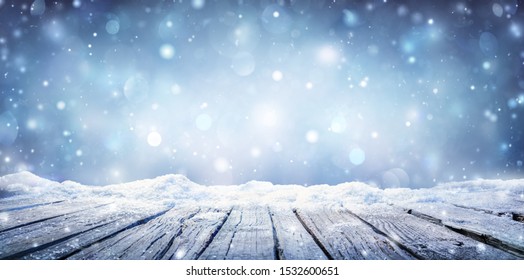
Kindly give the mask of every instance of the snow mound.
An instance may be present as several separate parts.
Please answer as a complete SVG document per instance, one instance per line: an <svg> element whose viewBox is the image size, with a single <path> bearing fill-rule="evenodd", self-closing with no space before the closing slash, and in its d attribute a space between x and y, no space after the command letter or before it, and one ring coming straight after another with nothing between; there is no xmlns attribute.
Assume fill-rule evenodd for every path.
<svg viewBox="0 0 524 280"><path fill-rule="evenodd" d="M228 186L205 186L194 183L182 175L169 175L126 183L103 186L89 186L70 181L60 183L41 178L29 172L21 172L0 177L0 199L36 198L45 199L107 198L129 202L154 205L161 204L173 206L178 205L197 205L213 207L243 205L270 205L274 207L307 207L384 204L394 204L408 206L423 203L429 206L443 202L480 208L484 207L502 212L512 209L521 209L524 213L524 180L480 180L448 183L427 189L411 189L403 188L385 189L359 182L345 183L333 186L319 185L307 187L296 185L274 185L268 182L251 181L245 184Z"/></svg>
<svg viewBox="0 0 524 280"><path fill-rule="evenodd" d="M0 199L10 197L17 196L30 195L35 196L45 194L49 191L51 191L55 188L57 188L61 185L57 182L45 179L26 171L23 172L7 175L0 177Z"/></svg>

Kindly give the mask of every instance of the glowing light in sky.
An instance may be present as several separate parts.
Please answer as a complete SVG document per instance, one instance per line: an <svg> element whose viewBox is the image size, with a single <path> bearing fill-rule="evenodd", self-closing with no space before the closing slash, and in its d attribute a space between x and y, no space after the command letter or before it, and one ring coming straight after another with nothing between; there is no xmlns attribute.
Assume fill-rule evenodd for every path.
<svg viewBox="0 0 524 280"><path fill-rule="evenodd" d="M365 153L362 149L358 148L354 148L356 149L352 149L349 155L350 160L352 164L356 165L360 165L363 163L364 163L366 156L365 158Z"/></svg>
<svg viewBox="0 0 524 280"><path fill-rule="evenodd" d="M331 46L323 46L318 52L318 59L322 64L331 65L337 62L339 57L337 51Z"/></svg>
<svg viewBox="0 0 524 280"><path fill-rule="evenodd" d="M164 44L160 47L159 52L161 56L161 57L168 60L173 58L175 54L175 50L173 46L169 44Z"/></svg>
<svg viewBox="0 0 524 280"><path fill-rule="evenodd" d="M318 142L319 138L318 132L314 130L311 130L306 133L306 140L310 143L314 143Z"/></svg>
<svg viewBox="0 0 524 280"><path fill-rule="evenodd" d="M210 129L212 125L213 121L211 117L209 115L205 114L200 114L196 119L195 124L196 122L196 127L200 130L205 131Z"/></svg>
<svg viewBox="0 0 524 280"><path fill-rule="evenodd" d="M278 82L279 80L280 82L283 78L283 73L281 71L277 70L273 72L272 75L273 80Z"/></svg>
<svg viewBox="0 0 524 280"><path fill-rule="evenodd" d="M219 158L214 161L214 167L217 172L222 173L226 172L229 168L229 163L226 159L222 158Z"/></svg>
<svg viewBox="0 0 524 280"><path fill-rule="evenodd" d="M159 146L160 145L162 141L162 137L161 136L158 132L154 131L152 132L150 132L147 137L147 142L150 146L155 147Z"/></svg>

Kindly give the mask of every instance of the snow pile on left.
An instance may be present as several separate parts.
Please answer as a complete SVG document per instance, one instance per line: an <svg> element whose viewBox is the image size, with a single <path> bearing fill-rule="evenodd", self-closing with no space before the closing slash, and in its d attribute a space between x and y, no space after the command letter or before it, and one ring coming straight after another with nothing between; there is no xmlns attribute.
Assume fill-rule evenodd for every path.
<svg viewBox="0 0 524 280"><path fill-rule="evenodd" d="M41 178L29 172L21 172L0 177L0 199L38 198L43 200L86 199L108 198L114 200L127 202L185 206L197 205L201 206L224 207L250 204L280 206L288 207L298 205L334 204L338 205L342 203L340 198L347 197L352 193L354 197L362 197L362 201L380 201L380 189L356 182L333 186L322 185L307 187L296 185L274 185L268 182L252 181L242 185L224 186L202 186L191 181L182 175L166 175L151 179L142 180L126 183L103 186L89 186L70 181L65 181L61 183Z"/></svg>
<svg viewBox="0 0 524 280"><path fill-rule="evenodd" d="M167 175L151 179L143 180L127 183L103 186L90 186L84 185L71 181L65 181L61 183L45 179L25 171L18 173L12 174L0 177L0 199L8 199L35 198L46 200L81 199L104 198L142 202L169 204L179 200L186 200L190 195L192 199L196 197L205 188L192 182L182 175Z"/></svg>
<svg viewBox="0 0 524 280"><path fill-rule="evenodd" d="M31 199L46 200L91 199L107 199L139 205L195 206L224 207L249 204L260 205L270 205L274 207L303 207L393 204L405 207L428 207L444 203L492 209L504 212L510 209L524 211L524 180L479 180L441 184L433 188L417 189L398 188L384 189L359 182L343 183L335 186L319 185L306 187L297 185L274 185L268 182L252 181L242 185L224 186L202 186L191 181L182 175L168 175L126 183L103 186L88 186L69 181L60 183L41 178L29 172L22 172L0 177L0 200Z"/></svg>

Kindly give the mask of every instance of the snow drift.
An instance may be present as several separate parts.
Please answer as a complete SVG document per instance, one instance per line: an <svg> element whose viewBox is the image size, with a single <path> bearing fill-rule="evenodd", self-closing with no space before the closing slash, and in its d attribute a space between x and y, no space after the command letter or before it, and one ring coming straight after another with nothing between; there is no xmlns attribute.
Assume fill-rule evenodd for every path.
<svg viewBox="0 0 524 280"><path fill-rule="evenodd" d="M415 189L399 188L385 189L359 182L342 183L334 186L318 185L306 187L297 185L274 185L268 182L252 181L242 185L224 186L205 186L194 183L182 175L164 175L157 178L104 186L87 186L72 181L56 182L39 177L29 172L22 172L0 177L0 199L5 200L37 198L41 200L106 198L139 204L181 206L195 205L228 206L252 204L288 207L302 207L389 204L410 207L423 205L426 207L443 202L471 207L492 209L494 211L504 212L510 209L524 212L524 179L510 180L478 180L440 184L433 188Z"/></svg>

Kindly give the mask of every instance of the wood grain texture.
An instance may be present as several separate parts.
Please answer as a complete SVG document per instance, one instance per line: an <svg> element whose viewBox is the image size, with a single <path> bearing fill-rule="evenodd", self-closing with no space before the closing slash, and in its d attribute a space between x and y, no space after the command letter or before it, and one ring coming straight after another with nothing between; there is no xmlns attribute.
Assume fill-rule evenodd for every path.
<svg viewBox="0 0 524 280"><path fill-rule="evenodd" d="M85 210L91 208L109 204L110 202L106 200L84 201L78 201L65 201L57 203L49 203L33 204L28 207L17 206L20 210L5 213L3 214L8 218L0 222L0 232L2 232L26 225L42 221Z"/></svg>
<svg viewBox="0 0 524 280"><path fill-rule="evenodd" d="M390 240L383 234L375 230L344 209L298 209L296 213L300 220L309 231L324 247L333 259L414 259L414 256L402 249L394 242Z"/></svg>
<svg viewBox="0 0 524 280"><path fill-rule="evenodd" d="M326 260L327 257L319 246L315 242L313 238L302 225L291 208L271 208L270 210L271 218L276 237L278 258L280 259L295 260Z"/></svg>
<svg viewBox="0 0 524 280"><path fill-rule="evenodd" d="M144 224L140 225L111 237L89 247L68 258L71 259L189 259L195 259L207 245L209 241L226 218L228 213L227 210L211 209L204 210L197 208L184 208L182 209L173 209L162 215Z"/></svg>
<svg viewBox="0 0 524 280"><path fill-rule="evenodd" d="M398 208L387 205L374 205L365 207L347 207L354 213L363 220L386 234L414 255L421 259L431 259L435 260L442 259L515 259L515 256L457 233L443 226L432 223L421 223L420 218L410 215Z"/></svg>
<svg viewBox="0 0 524 280"><path fill-rule="evenodd" d="M524 223L515 221L508 217L502 217L480 212L475 210L458 207L450 204L442 203L435 203L429 207L423 207L419 204L416 208L406 210L409 214L434 223L443 225L452 230L481 242L511 253L520 258L524 258ZM481 250L485 248L480 246Z"/></svg>
<svg viewBox="0 0 524 280"><path fill-rule="evenodd" d="M26 198L22 198L18 199L14 198L10 198L8 199L0 199L0 213L5 212L15 211L35 207L51 204L63 202L65 200L55 199L44 199Z"/></svg>
<svg viewBox="0 0 524 280"><path fill-rule="evenodd" d="M113 234L119 231L128 229L150 217L158 214L166 210L152 209L149 211L134 211L131 205L119 204L109 204L90 208L85 210L63 215L43 221L16 228L0 233L0 259L36 258L49 259L61 258L67 251L71 252L81 248L86 245ZM38 254L39 251L45 251L49 254ZM50 248L53 248L52 251L46 250Z"/></svg>
<svg viewBox="0 0 524 280"><path fill-rule="evenodd" d="M232 259L242 260L265 259L276 259L277 257L273 230L268 210L266 207L252 207L248 206L243 208L234 208L226 222L213 240L198 259L213 259L217 260Z"/></svg>

